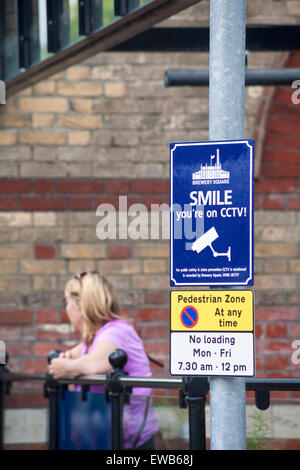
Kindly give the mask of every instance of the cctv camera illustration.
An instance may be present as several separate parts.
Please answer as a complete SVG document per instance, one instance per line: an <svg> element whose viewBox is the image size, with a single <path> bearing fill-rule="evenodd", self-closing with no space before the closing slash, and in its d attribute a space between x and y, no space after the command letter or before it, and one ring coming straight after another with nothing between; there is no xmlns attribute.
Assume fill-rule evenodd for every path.
<svg viewBox="0 0 300 470"><path fill-rule="evenodd" d="M214 226L206 232L199 237L192 245L192 250L197 252L198 253L199 253L209 246L211 249L214 257L225 256L227 257L229 262L231 261L231 247L229 247L227 253L217 253L212 246L212 244L219 236Z"/></svg>

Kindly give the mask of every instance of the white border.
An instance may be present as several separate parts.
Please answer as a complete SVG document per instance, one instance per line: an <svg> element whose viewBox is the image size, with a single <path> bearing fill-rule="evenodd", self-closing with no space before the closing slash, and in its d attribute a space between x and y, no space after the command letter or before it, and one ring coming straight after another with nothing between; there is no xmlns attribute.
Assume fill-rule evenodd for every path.
<svg viewBox="0 0 300 470"><path fill-rule="evenodd" d="M175 286L210 286L241 285L248 285L249 280L253 278L252 254L253 246L253 209L252 205L253 197L253 183L252 185L253 177L253 150L254 146L249 144L249 140L235 140L231 141L215 141L183 143L175 143L175 146L171 150L170 173L170 218L171 216L170 231L170 280L173 281ZM249 222L250 220L249 228L250 232L249 243L249 276L245 282L218 282L211 284L207 282L188 283L178 283L173 277L173 215L172 211L173 205L173 153L177 147L188 146L215 145L218 144L246 144L250 149L250 170L249 174L250 178L250 202L249 207L250 211Z"/></svg>

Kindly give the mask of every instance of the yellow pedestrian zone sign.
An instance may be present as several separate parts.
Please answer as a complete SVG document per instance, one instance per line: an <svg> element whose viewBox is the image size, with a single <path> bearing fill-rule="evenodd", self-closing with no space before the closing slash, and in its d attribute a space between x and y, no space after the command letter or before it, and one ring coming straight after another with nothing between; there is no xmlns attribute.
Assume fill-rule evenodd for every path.
<svg viewBox="0 0 300 470"><path fill-rule="evenodd" d="M170 294L171 309L170 356L170 375L253 376L255 372L254 359L254 294L252 290L199 290L195 291L181 290L173 290Z"/></svg>
<svg viewBox="0 0 300 470"><path fill-rule="evenodd" d="M171 331L252 331L254 327L253 302L253 290L234 290L230 291L214 290L184 291L186 290L176 291L171 291Z"/></svg>

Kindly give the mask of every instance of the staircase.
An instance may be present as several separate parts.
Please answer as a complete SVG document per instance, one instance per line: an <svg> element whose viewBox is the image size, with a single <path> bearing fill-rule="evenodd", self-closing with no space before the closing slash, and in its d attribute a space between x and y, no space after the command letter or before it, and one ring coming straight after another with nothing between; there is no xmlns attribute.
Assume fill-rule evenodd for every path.
<svg viewBox="0 0 300 470"><path fill-rule="evenodd" d="M169 17L200 1L201 0L0 0L0 80L5 81L7 96L14 94L64 69L100 52L109 50Z"/></svg>

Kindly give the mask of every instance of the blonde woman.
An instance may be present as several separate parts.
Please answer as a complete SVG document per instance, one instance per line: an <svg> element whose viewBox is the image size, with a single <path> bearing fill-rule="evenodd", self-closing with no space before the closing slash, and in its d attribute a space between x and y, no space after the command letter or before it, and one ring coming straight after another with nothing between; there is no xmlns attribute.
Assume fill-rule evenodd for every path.
<svg viewBox="0 0 300 470"><path fill-rule="evenodd" d="M116 349L121 349L126 352L128 359L124 369L131 376L149 377L151 373L149 361L144 349L142 341L132 325L121 313L115 291L111 283L97 272L85 272L72 278L65 287L66 312L75 331L80 333L82 340L77 346L63 353L59 357L52 360L49 366L49 373L55 378L70 376L84 375L105 374L112 369L108 359L110 353ZM159 428L151 407L145 399L145 394L149 401L150 389L133 388L130 404L124 406L124 448L149 449L153 448L153 437ZM99 387L91 387L91 391L102 391Z"/></svg>

